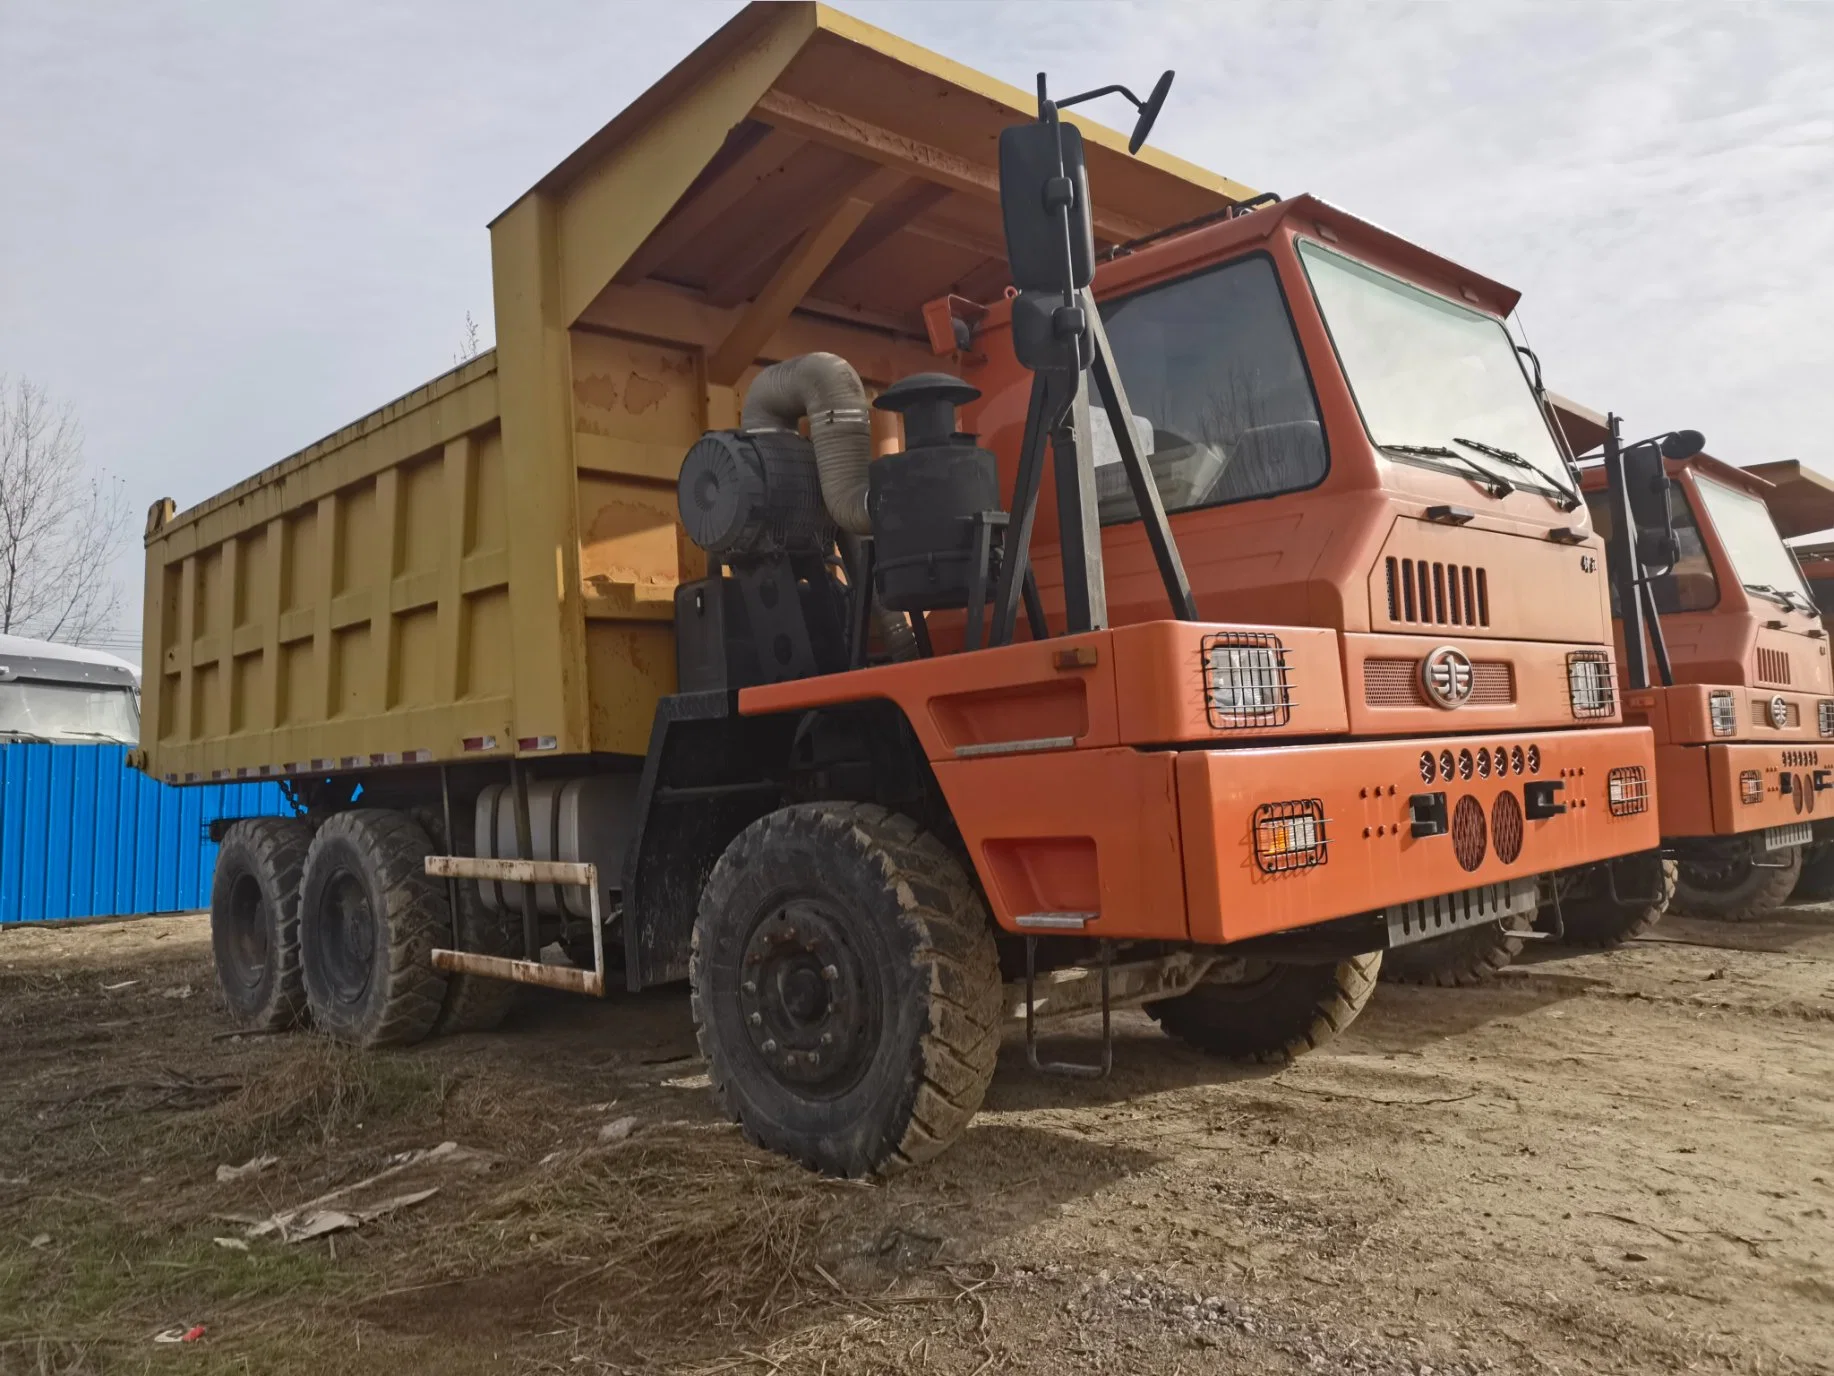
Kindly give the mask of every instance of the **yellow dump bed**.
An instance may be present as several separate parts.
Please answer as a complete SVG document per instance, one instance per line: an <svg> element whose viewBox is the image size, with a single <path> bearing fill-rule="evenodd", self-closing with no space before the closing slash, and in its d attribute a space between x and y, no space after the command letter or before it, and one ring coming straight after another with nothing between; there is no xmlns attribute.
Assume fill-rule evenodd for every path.
<svg viewBox="0 0 1834 1376"><path fill-rule="evenodd" d="M948 336L934 342L923 305L950 293L987 300L1006 284L997 194L997 132L1033 114L1033 97L817 4L750 5L514 204L491 225L497 348L223 493L180 513L160 503L148 519L142 768L171 782L320 773L521 753L644 752L657 698L674 688L673 589L706 570L677 525L674 484L683 454L704 429L735 424L744 384L757 365L817 349L845 355L872 385L955 365ZM1129 158L1122 135L1083 120L1097 236L1109 245L1224 209L1255 193L1153 150Z"/></svg>

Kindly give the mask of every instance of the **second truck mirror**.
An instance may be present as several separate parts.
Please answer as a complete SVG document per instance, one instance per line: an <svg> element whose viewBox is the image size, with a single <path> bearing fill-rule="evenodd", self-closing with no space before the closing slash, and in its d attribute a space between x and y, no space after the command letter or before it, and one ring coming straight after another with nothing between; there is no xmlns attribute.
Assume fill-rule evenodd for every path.
<svg viewBox="0 0 1834 1376"><path fill-rule="evenodd" d="M1012 126L1001 132L999 143L1000 192L1006 244L1013 285L1023 291L1063 292L1065 288L1065 242L1063 210L1067 200L1069 212L1069 285L1077 291L1091 284L1094 268L1094 242L1082 135L1075 126L1055 121ZM1059 171L1059 135L1063 170Z"/></svg>
<svg viewBox="0 0 1834 1376"><path fill-rule="evenodd" d="M1635 530L1635 544L1638 561L1646 571L1671 569L1680 557L1670 502L1670 486L1661 449L1654 443L1642 443L1623 450L1623 460L1627 494Z"/></svg>

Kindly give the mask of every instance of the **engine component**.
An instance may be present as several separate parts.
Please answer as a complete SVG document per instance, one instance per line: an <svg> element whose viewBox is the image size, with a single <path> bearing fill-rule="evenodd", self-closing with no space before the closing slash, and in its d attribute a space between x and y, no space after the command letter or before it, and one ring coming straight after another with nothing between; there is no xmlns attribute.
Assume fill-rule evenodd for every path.
<svg viewBox="0 0 1834 1376"><path fill-rule="evenodd" d="M764 367L748 388L742 410L741 428L750 432L776 428L794 433L803 416L810 420L810 439L825 504L839 527L853 534L869 534L866 506L871 440L864 388L854 367L844 359L831 353L810 353Z"/></svg>
<svg viewBox="0 0 1834 1376"><path fill-rule="evenodd" d="M531 780L528 786L532 859L596 864L603 888L615 891L621 887L624 852L636 826L637 774L606 774L563 780ZM482 859L523 859L518 853L515 819L516 791L506 784L493 784L484 788L476 801L473 838L474 853ZM538 884L537 907L542 914L586 919L591 916L590 896L581 888ZM479 899L494 912L520 913L522 900L521 884L479 880Z"/></svg>
<svg viewBox="0 0 1834 1376"><path fill-rule="evenodd" d="M784 554L823 555L835 539L834 523L824 503L812 443L793 431L709 431L687 452L678 480L678 505L684 526L694 543L718 559L729 560Z"/></svg>
<svg viewBox="0 0 1834 1376"><path fill-rule="evenodd" d="M901 413L905 432L905 450L871 462L868 505L876 548L874 578L881 603L891 610L913 612L967 606L980 548L976 529L977 517L1001 510L998 470L994 455L976 445L974 436L956 430L956 408L980 397L979 390L948 374L921 374L896 382L875 401L875 408Z"/></svg>

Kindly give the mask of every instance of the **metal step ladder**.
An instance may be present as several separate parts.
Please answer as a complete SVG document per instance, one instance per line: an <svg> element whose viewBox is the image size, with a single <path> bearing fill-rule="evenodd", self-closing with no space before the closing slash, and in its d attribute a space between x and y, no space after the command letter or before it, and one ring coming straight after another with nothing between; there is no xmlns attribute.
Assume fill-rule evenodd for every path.
<svg viewBox="0 0 1834 1376"><path fill-rule="evenodd" d="M594 968L590 971L543 963L535 959L517 959L439 948L432 952L433 967L449 973L466 973L602 997L605 992L605 956L598 866L589 863L454 856L428 856L424 865L428 876L453 880L481 880L532 885L544 884L587 888L589 896Z"/></svg>

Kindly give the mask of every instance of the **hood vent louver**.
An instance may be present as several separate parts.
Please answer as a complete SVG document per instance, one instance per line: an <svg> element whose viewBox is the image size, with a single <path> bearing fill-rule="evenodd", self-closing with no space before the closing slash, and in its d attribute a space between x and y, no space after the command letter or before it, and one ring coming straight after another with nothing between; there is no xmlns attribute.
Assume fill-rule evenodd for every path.
<svg viewBox="0 0 1834 1376"><path fill-rule="evenodd" d="M1790 655L1785 651L1771 648L1759 647L1756 651L1757 682L1777 686L1788 686L1791 682Z"/></svg>
<svg viewBox="0 0 1834 1376"><path fill-rule="evenodd" d="M1487 570L1477 565L1435 562L1390 556L1385 559L1388 619L1399 624L1488 628L1490 624L1489 592Z"/></svg>

